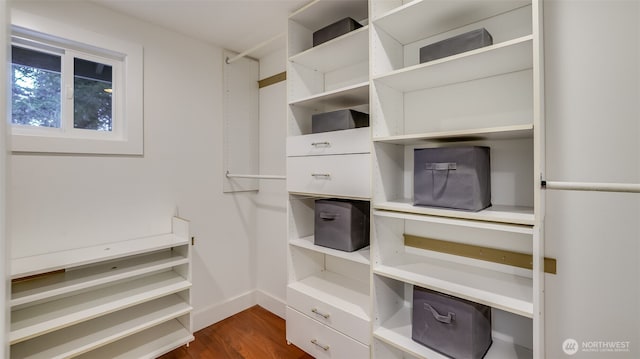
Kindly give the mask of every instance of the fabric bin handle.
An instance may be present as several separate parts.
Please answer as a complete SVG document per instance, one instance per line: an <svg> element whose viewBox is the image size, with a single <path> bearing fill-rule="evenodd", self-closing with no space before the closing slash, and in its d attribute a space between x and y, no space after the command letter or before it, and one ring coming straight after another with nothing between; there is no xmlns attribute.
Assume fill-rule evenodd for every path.
<svg viewBox="0 0 640 359"><path fill-rule="evenodd" d="M339 215L337 213L333 213L321 211L319 215L321 219L329 221L331 220L335 220Z"/></svg>
<svg viewBox="0 0 640 359"><path fill-rule="evenodd" d="M424 303L424 309L426 309L430 311L434 317L434 318L440 322L447 324L451 324L452 321L455 320L455 313L451 312L448 312L447 316L439 314L430 304L426 303Z"/></svg>
<svg viewBox="0 0 640 359"><path fill-rule="evenodd" d="M458 165L454 162L447 162L443 163L426 163L425 166L425 170L437 171L441 171L456 170L457 166Z"/></svg>

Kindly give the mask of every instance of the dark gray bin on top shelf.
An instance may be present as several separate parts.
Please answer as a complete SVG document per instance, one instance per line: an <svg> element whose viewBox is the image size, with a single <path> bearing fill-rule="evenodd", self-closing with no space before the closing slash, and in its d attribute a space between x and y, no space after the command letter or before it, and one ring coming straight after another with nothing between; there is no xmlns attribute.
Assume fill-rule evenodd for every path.
<svg viewBox="0 0 640 359"><path fill-rule="evenodd" d="M492 344L491 329L491 307L424 288L413 286L412 328L412 339L419 343L445 355L458 359L482 359Z"/></svg>
<svg viewBox="0 0 640 359"><path fill-rule="evenodd" d="M369 115L365 113L348 109L340 110L315 114L312 115L312 133L317 133L341 130L365 127L369 127Z"/></svg>
<svg viewBox="0 0 640 359"><path fill-rule="evenodd" d="M363 26L350 17L346 17L333 23L318 30L313 33L313 45L314 47L350 32L357 29Z"/></svg>
<svg viewBox="0 0 640 359"><path fill-rule="evenodd" d="M420 48L420 63L422 63L446 57L487 46L492 45L493 41L492 37L486 29L481 28L428 45Z"/></svg>

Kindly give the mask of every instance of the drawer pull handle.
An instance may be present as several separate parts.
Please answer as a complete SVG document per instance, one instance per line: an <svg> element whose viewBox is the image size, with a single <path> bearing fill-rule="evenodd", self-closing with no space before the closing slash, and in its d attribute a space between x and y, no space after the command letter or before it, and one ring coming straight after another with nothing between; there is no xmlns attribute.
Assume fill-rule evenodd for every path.
<svg viewBox="0 0 640 359"><path fill-rule="evenodd" d="M318 342L316 339L312 339L311 342L313 344L319 347L325 351L328 351L330 347L328 346L330 345L323 345L319 343Z"/></svg>
<svg viewBox="0 0 640 359"><path fill-rule="evenodd" d="M319 142L314 142L310 144L315 147L322 146L329 147L331 146L330 142L326 141L323 141Z"/></svg>
<svg viewBox="0 0 640 359"><path fill-rule="evenodd" d="M328 319L330 316L330 314L322 313L316 308L314 308L310 311L313 312L313 313L323 317L323 318Z"/></svg>
<svg viewBox="0 0 640 359"><path fill-rule="evenodd" d="M311 176L315 178L323 178L328 179L332 176L328 173L312 173Z"/></svg>

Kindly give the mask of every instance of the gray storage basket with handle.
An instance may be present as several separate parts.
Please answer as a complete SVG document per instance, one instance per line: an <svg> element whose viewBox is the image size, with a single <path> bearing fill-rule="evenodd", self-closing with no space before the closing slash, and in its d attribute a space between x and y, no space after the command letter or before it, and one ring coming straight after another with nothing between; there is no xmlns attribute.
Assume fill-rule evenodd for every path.
<svg viewBox="0 0 640 359"><path fill-rule="evenodd" d="M469 146L465 147L447 147L414 149L414 205L420 205L441 207L474 211L479 211L491 205L490 156L490 148L481 146Z"/></svg>
<svg viewBox="0 0 640 359"><path fill-rule="evenodd" d="M491 307L424 288L413 286L412 339L417 342L445 355L458 359L482 359L492 344L491 329Z"/></svg>

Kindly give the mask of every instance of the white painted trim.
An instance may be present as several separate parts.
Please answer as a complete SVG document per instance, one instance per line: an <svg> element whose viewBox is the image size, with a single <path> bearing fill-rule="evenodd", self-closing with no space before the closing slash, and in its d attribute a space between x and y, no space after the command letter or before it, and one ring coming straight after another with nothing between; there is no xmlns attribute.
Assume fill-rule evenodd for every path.
<svg viewBox="0 0 640 359"><path fill-rule="evenodd" d="M286 301L262 290L256 290L256 294L257 304L272 313L278 316L284 320L286 316Z"/></svg>
<svg viewBox="0 0 640 359"><path fill-rule="evenodd" d="M259 305L265 309L285 320L286 306L286 302L282 299L276 297L269 293L259 290L252 290L240 295L233 297L221 302L215 303L200 309L192 311L192 319L194 332L202 329L214 324L255 305Z"/></svg>
<svg viewBox="0 0 640 359"><path fill-rule="evenodd" d="M192 313L192 320L194 332L200 330L218 322L253 306L257 304L256 299L256 290L252 290L234 297L233 297L221 302L215 303L200 309L194 310Z"/></svg>

